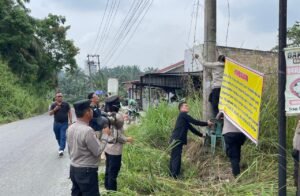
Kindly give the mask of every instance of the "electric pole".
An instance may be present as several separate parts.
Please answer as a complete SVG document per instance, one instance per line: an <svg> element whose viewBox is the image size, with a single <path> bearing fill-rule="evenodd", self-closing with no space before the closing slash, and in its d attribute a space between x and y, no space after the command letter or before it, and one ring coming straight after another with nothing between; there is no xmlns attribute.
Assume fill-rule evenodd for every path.
<svg viewBox="0 0 300 196"><path fill-rule="evenodd" d="M215 62L216 60L216 0L205 0L205 6L204 27L204 47L203 51L204 55L203 56L205 61L210 62ZM203 116L206 121L212 117L212 112L211 105L208 100L209 95L211 92L211 82L212 80L211 71L212 70L205 67L203 67Z"/></svg>
<svg viewBox="0 0 300 196"><path fill-rule="evenodd" d="M100 70L100 55L95 54L93 55L88 54L87 56L88 60L87 62L89 70L89 74L91 77L91 66L94 66L95 65L95 61L94 58L96 58L98 69L99 72ZM90 59L91 57L91 61Z"/></svg>
<svg viewBox="0 0 300 196"><path fill-rule="evenodd" d="M279 135L279 142L278 149L279 147L278 163L279 167L278 172L278 196L286 196L286 127L285 104L285 97L286 75L286 64L284 52L284 48L286 47L287 21L287 0L279 0L279 39L278 62L278 113L279 127L278 131Z"/></svg>
<svg viewBox="0 0 300 196"><path fill-rule="evenodd" d="M87 55L88 60L87 63L89 71L89 76L91 76L91 67L90 69L91 63L90 58L88 58L92 55Z"/></svg>

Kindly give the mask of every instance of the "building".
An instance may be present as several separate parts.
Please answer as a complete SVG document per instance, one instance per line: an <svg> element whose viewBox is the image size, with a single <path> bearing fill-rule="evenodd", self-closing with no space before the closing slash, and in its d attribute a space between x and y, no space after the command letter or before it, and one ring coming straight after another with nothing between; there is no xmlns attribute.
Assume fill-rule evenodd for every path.
<svg viewBox="0 0 300 196"><path fill-rule="evenodd" d="M195 54L201 55L203 50L203 45L199 45L192 49L185 50L184 55L184 59L174 64L165 67L153 73L148 73L141 76L139 81L131 81L125 82L128 90L128 94L130 98L137 99L144 109L148 107L156 99L158 99L158 95L163 93L157 93L162 91L166 94L167 98L170 102L170 97L180 91L183 96L191 90L201 92L202 84L202 75L203 67L199 61L195 58ZM221 54L222 54L229 58L233 59L246 66L250 67L263 73L268 73L273 72L277 67L277 52L246 49L240 48L217 46L216 57Z"/></svg>

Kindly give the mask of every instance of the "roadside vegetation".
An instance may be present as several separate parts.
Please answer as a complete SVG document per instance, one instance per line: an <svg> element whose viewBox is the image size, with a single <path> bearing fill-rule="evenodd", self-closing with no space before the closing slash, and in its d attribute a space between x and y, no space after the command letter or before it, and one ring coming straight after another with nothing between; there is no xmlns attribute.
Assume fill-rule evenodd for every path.
<svg viewBox="0 0 300 196"><path fill-rule="evenodd" d="M0 124L6 122L10 122L19 119L27 118L36 114L39 114L46 111L48 106L48 102L45 95L45 91L41 90L40 91L36 90L29 85L25 86L20 84L18 79L15 75L11 73L6 63L0 62L0 76L1 80L0 85L0 101L1 105L0 110Z"/></svg>
<svg viewBox="0 0 300 196"><path fill-rule="evenodd" d="M3 123L25 118L47 111L48 105L52 98L57 87L57 74L63 69L67 72L73 71L78 68L74 57L75 57L79 49L74 46L73 41L66 38L67 32L70 27L65 25L66 19L62 16L51 14L42 19L36 19L30 15L30 10L25 6L29 1L2 0L0 3L0 67L0 99L1 103L0 112L0 123Z"/></svg>
<svg viewBox="0 0 300 196"><path fill-rule="evenodd" d="M182 172L183 174L179 180L175 180L169 177L168 170L170 149L168 142L172 130L173 130L178 112L177 105L170 106L162 103L158 108L150 108L142 119L140 124L130 126L127 131L128 135L134 136L135 140L134 144L125 146L123 153L123 157L122 168L118 179L119 185L119 192L115 195L273 195L277 194L278 188L278 145L277 100L276 87L277 83L274 76L267 76L267 86L265 86L263 100L261 110L261 128L258 147L248 139L242 150L242 158L241 163L242 173L238 178L234 179L231 174L231 170L229 162L220 146L214 156L210 152L209 148L203 146L203 139L197 137L189 133L189 140L188 144L184 149ZM287 141L288 147L287 154L288 172L287 170L288 193L293 195L295 191L293 184L292 171L293 163L291 155L292 145L292 139L297 119L288 117ZM201 119L202 102L197 96L193 96L188 99L190 107L190 114L195 117ZM100 177L102 183L104 180L102 174ZM201 128L203 132L205 128Z"/></svg>

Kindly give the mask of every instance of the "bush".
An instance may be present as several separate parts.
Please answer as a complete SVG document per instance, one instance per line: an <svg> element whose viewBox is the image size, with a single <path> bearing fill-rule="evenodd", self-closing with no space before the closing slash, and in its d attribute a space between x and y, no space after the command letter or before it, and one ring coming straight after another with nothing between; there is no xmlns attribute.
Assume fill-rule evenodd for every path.
<svg viewBox="0 0 300 196"><path fill-rule="evenodd" d="M45 96L40 96L36 89L32 91L33 87L25 86L18 84L18 80L9 70L6 64L0 62L0 79L1 77L0 86L0 101L1 105L0 110L0 123L8 122L19 119L27 118L33 115L41 113L47 111L48 102Z"/></svg>

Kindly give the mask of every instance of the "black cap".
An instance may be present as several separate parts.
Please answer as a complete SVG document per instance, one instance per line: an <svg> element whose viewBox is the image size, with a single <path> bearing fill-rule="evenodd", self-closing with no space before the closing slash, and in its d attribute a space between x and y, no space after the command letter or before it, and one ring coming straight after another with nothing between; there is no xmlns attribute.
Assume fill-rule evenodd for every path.
<svg viewBox="0 0 300 196"><path fill-rule="evenodd" d="M105 102L107 103L111 103L114 102L119 101L119 97L116 95L112 96L111 96L107 98L106 98Z"/></svg>
<svg viewBox="0 0 300 196"><path fill-rule="evenodd" d="M80 100L82 101L78 101L73 104L76 114L78 112L82 112L90 107L90 102L91 104L90 100Z"/></svg>

